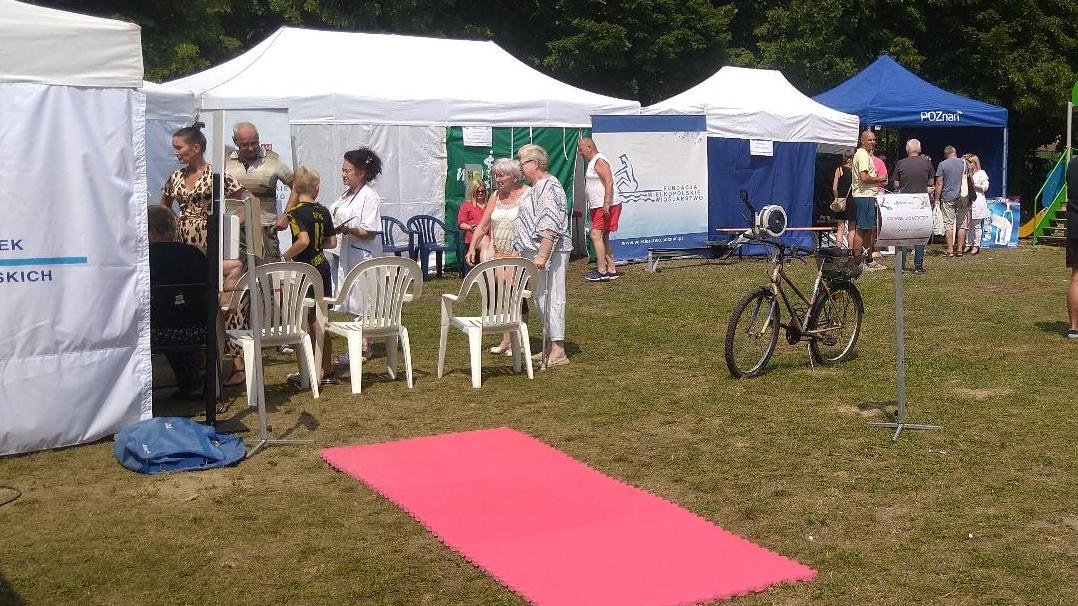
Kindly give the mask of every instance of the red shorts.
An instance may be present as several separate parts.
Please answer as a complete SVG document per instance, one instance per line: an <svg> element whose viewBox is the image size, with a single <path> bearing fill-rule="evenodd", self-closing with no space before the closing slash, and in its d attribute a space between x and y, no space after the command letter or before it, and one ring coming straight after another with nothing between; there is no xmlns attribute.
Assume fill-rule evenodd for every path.
<svg viewBox="0 0 1078 606"><path fill-rule="evenodd" d="M610 206L610 212L608 220L604 215L602 206L591 210L591 229L596 230L612 232L616 232L618 228L618 223L622 208L622 204L618 204Z"/></svg>

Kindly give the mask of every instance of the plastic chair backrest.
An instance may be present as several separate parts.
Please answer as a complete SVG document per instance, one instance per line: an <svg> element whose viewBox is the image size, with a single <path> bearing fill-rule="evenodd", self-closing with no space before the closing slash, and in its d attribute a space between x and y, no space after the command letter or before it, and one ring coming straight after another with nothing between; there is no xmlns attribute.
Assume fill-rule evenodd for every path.
<svg viewBox="0 0 1078 606"><path fill-rule="evenodd" d="M446 224L438 218L428 215L416 215L409 219L407 223L408 229L417 234L420 244L438 243L437 230L439 228L444 236L446 231Z"/></svg>
<svg viewBox="0 0 1078 606"><path fill-rule="evenodd" d="M381 218L382 228L382 241L384 247L404 247L408 245L407 241L409 237L410 232L403 222L393 217L384 216ZM397 233L398 231L402 242L398 243L396 231Z"/></svg>
<svg viewBox="0 0 1078 606"><path fill-rule="evenodd" d="M324 287L321 276L317 270L309 264L297 262L279 262L261 265L253 271L258 291L257 295L251 297L251 305L261 305L262 332L262 338L298 335L306 332L307 309L304 304L305 298L312 289L317 308L321 310L324 306Z"/></svg>
<svg viewBox="0 0 1078 606"><path fill-rule="evenodd" d="M458 300L464 300L473 288L477 288L481 295L481 320L484 325L498 325L519 323L522 319L521 305L524 293L538 270L532 261L521 258L501 258L486 261L474 266L465 277L462 283Z"/></svg>
<svg viewBox="0 0 1078 606"><path fill-rule="evenodd" d="M412 259L389 256L368 259L356 265L345 277L341 284L337 300L344 300L352 288L360 288L361 298L362 321L365 327L377 328L399 326L401 322L401 309L406 294L414 287L413 298L417 298L422 294L423 282L417 280L421 275L420 266Z"/></svg>

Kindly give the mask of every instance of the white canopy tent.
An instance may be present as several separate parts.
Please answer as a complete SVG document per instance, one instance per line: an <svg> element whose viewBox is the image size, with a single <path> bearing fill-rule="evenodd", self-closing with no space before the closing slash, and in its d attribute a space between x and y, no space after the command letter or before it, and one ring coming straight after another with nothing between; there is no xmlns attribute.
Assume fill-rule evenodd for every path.
<svg viewBox="0 0 1078 606"><path fill-rule="evenodd" d="M4 208L6 228L0 243L0 316L8 320L0 337L0 455L70 445L103 438L151 413L149 286L144 147L145 99L140 91L143 73L139 29L136 25L0 0L0 182L23 185L0 188L0 208Z"/></svg>
<svg viewBox="0 0 1078 606"><path fill-rule="evenodd" d="M143 70L140 31L138 25L45 8L10 0L0 0L0 31L3 35L0 45L0 81L95 87L137 87L141 85Z"/></svg>
<svg viewBox="0 0 1078 606"><path fill-rule="evenodd" d="M343 151L364 145L372 147L384 160L384 174L372 185L383 197L383 214L404 219L419 213L443 217L446 164L445 127L459 126L589 127L591 114L637 113L639 103L595 94L564 84L525 65L493 43L388 35L282 28L245 54L216 67L166 84L201 95L202 109L247 109L263 107L288 107L297 163L312 167L323 175L324 183L337 182Z"/></svg>
<svg viewBox="0 0 1078 606"><path fill-rule="evenodd" d="M641 109L642 114L675 114L706 115L708 136L727 138L799 143L818 143L822 152L835 152L854 147L858 137L859 120L857 116L843 113L820 104L800 92L778 71L725 66L703 82L671 98Z"/></svg>

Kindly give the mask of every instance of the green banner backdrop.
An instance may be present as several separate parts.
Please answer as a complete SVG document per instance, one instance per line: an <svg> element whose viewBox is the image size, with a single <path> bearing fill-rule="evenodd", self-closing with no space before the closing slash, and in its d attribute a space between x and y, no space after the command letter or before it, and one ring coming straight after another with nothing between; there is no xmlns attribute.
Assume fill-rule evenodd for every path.
<svg viewBox="0 0 1078 606"><path fill-rule="evenodd" d="M549 159L549 170L564 186L570 212L572 206L575 162L577 155L577 141L582 136L590 136L590 129L551 127L494 127L490 129L490 144L465 146L463 127L448 127L446 133L446 143L448 168L445 187L447 238L456 238L456 217L466 192L466 183L471 174L478 173L492 191L493 185L490 171L495 160L503 157L514 158L520 147L528 143L534 143L543 147L547 152ZM456 263L456 254L449 253L447 263Z"/></svg>

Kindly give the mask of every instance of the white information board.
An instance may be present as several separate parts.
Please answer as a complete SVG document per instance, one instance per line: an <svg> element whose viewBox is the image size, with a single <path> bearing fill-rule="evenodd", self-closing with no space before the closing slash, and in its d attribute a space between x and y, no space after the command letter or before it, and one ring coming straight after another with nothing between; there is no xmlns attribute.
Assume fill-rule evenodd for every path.
<svg viewBox="0 0 1078 606"><path fill-rule="evenodd" d="M769 157L774 156L774 142L769 140L750 140L750 155L755 156L762 156Z"/></svg>
<svg viewBox="0 0 1078 606"><path fill-rule="evenodd" d="M876 247L909 247L926 244L932 233L932 209L927 193L921 194L888 194L877 196L877 202L880 214L880 230L876 242Z"/></svg>
<svg viewBox="0 0 1078 606"><path fill-rule="evenodd" d="M492 127L473 126L462 126L463 144L467 147L491 147L493 144L493 131Z"/></svg>

